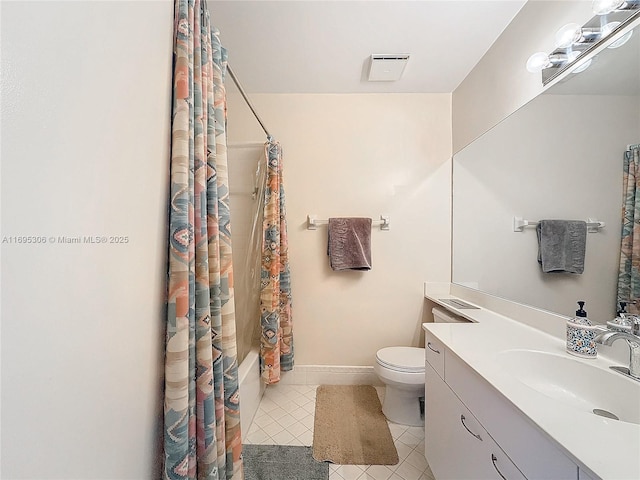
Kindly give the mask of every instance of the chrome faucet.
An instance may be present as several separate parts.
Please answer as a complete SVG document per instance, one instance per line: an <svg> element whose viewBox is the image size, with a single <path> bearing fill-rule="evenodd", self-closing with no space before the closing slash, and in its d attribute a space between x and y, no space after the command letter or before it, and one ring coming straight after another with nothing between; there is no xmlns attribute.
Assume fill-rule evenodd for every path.
<svg viewBox="0 0 640 480"><path fill-rule="evenodd" d="M613 369L640 381L640 317L633 315L627 315L625 319L630 320L630 332L616 329L608 329L595 337L596 342L604 345L611 346L616 340L623 339L627 341L630 349L630 361L628 371L623 367L610 367Z"/></svg>

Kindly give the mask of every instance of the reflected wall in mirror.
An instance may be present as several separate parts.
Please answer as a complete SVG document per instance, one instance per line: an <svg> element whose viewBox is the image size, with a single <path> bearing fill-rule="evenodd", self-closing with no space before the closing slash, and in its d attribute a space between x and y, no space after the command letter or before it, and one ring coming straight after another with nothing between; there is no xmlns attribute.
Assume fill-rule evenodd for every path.
<svg viewBox="0 0 640 480"><path fill-rule="evenodd" d="M567 316L574 315L577 300L585 300L590 319L599 323L612 319L616 312L616 292L620 257L623 156L628 145L640 143L640 28L637 21L634 34L624 46L614 49L605 48L595 56L590 67L581 73L570 74L455 155L453 163L453 247L452 282L483 292ZM584 274L543 273L537 260L538 245L535 227L524 228L523 232L514 232L513 220L516 216L532 221L544 219L586 220L590 218L605 222L606 226L597 232L587 234Z"/></svg>

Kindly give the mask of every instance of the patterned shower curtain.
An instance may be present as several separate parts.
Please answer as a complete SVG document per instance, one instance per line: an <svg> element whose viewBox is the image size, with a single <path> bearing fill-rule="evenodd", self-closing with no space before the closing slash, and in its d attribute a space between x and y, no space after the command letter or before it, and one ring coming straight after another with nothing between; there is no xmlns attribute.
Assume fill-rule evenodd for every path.
<svg viewBox="0 0 640 480"><path fill-rule="evenodd" d="M264 203L260 299L261 333L260 358L262 380L268 384L277 383L280 379L280 372L293 369L294 357L291 307L291 294L284 187L283 182L282 150L279 143L270 141L264 145L267 161L266 184L264 190Z"/></svg>
<svg viewBox="0 0 640 480"><path fill-rule="evenodd" d="M163 478L174 480L243 480L238 390L232 262L226 148L226 101L224 84L226 52L220 43L217 32L211 25L205 0L175 0L173 101L169 238L168 293L165 371Z"/></svg>
<svg viewBox="0 0 640 480"><path fill-rule="evenodd" d="M623 200L621 253L617 295L618 301L631 302L627 307L628 313L640 314L640 176L640 145L633 145L624 153Z"/></svg>

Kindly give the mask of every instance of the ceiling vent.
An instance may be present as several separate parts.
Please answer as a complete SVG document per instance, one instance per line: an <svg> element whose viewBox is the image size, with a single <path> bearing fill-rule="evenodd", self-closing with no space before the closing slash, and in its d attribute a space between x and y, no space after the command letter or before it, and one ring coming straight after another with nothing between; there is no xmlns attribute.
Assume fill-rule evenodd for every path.
<svg viewBox="0 0 640 480"><path fill-rule="evenodd" d="M368 81L394 81L399 80L404 70L409 58L409 54L372 54L371 57Z"/></svg>

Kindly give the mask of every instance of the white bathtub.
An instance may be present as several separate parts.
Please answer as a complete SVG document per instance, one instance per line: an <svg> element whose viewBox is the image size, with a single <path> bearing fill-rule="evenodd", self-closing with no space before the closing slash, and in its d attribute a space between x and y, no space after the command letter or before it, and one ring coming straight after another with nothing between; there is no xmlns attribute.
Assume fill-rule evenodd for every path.
<svg viewBox="0 0 640 480"><path fill-rule="evenodd" d="M265 389L265 384L260 380L259 359L259 350L256 348L249 352L238 368L238 372L240 396L240 406L241 426L243 438L247 435L249 428L254 417Z"/></svg>

